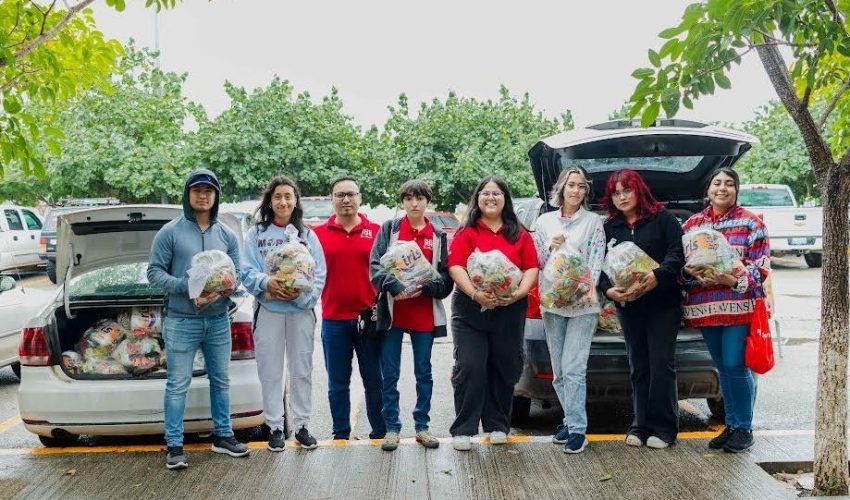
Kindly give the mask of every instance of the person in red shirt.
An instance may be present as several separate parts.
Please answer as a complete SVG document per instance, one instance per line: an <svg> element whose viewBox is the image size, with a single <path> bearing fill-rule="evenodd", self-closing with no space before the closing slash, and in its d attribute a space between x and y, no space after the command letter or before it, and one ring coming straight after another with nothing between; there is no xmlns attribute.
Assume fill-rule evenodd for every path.
<svg viewBox="0 0 850 500"><path fill-rule="evenodd" d="M480 421L485 433L490 433L490 444L505 444L510 427L510 416L514 385L519 379L523 366L522 348L528 293L537 282L539 269L537 256L532 237L520 224L514 211L510 193L504 181L489 175L479 183L470 200L466 223L453 240L448 258L449 272L456 285L452 300L452 329L455 363L452 374L456 417L450 429L455 450L471 449L471 436L477 434ZM489 291L476 289L467 271L467 260L476 249L482 252L498 250L522 271L522 278L516 290L509 297L500 297Z"/></svg>
<svg viewBox="0 0 850 500"><path fill-rule="evenodd" d="M332 202L335 214L315 230L324 251L327 269L326 285L322 292L322 321L321 332L325 364L328 376L328 393L334 439L349 439L351 434L350 413L350 384L353 356L356 353L365 391L367 417L371 426L370 439L382 439L387 432L382 415L382 378L380 368L380 345L377 339L359 339L357 332L357 320L360 310L374 305L376 292L370 281L369 268L369 256L380 227L358 212L361 200L359 186L353 177L346 176L335 179L331 184Z"/></svg>
<svg viewBox="0 0 850 500"><path fill-rule="evenodd" d="M441 301L451 293L454 284L448 274L447 257L448 250L446 233L434 226L424 215L432 198L432 190L426 182L421 180L409 180L401 186L398 197L407 215L383 224L371 254L371 282L382 292L378 301L377 329L384 332L381 344L381 367L383 378L383 414L387 427L387 433L382 444L382 449L389 451L397 449L401 427L399 416L399 392L397 388L400 372L402 339L405 331L409 333L412 349L417 398L413 414L417 442L428 448L438 448L439 442L429 431L429 414L433 383L431 367L431 355L434 338L447 336L446 313ZM404 282L381 265L381 259L397 242L415 242L421 255L433 268L432 275L416 282Z"/></svg>

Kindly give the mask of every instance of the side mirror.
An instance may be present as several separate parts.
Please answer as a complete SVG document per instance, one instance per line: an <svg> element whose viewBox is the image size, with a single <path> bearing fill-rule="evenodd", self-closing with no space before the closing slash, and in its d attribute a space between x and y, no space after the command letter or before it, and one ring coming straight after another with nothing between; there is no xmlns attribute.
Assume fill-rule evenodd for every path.
<svg viewBox="0 0 850 500"><path fill-rule="evenodd" d="M0 293L13 289L16 285L16 282L14 278L10 276L0 276Z"/></svg>

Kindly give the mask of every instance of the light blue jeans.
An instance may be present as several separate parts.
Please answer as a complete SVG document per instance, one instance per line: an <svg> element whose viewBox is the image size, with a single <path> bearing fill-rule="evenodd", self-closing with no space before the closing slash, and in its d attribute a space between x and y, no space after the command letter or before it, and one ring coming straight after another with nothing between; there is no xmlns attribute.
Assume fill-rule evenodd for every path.
<svg viewBox="0 0 850 500"><path fill-rule="evenodd" d="M182 446L184 429L183 422L187 393L192 379L193 363L196 351L201 348L204 356L210 391L211 415L214 426L214 435L222 437L233 436L230 418L229 379L229 367L231 352L231 338L229 321L226 314L211 317L181 318L166 317L163 325L167 362L167 380L164 401L165 425L165 438L168 446Z"/></svg>
<svg viewBox="0 0 850 500"><path fill-rule="evenodd" d="M755 385L751 371L746 367L744 357L746 338L749 332L749 325L735 325L731 326L701 327L701 332L719 373L721 390L723 397L726 416L724 421L728 427L736 429L752 429L753 409L755 399Z"/></svg>
<svg viewBox="0 0 850 500"><path fill-rule="evenodd" d="M547 342L551 360L553 375L553 386L564 412L563 424L568 427L570 434L586 434L587 425L586 404L586 372L591 343L598 321L598 312L570 318L543 311L543 316Z"/></svg>

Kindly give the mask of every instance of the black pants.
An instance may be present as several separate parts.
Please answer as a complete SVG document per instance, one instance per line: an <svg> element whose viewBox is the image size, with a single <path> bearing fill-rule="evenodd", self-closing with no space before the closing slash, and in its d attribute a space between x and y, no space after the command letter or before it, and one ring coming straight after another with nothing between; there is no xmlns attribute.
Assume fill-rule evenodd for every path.
<svg viewBox="0 0 850 500"><path fill-rule="evenodd" d="M454 391L454 400L456 417L450 429L452 435L472 436L477 434L480 422L485 432L501 431L507 433L510 429L510 416L514 386L519 379L523 366L523 352L522 348L527 301L523 299L511 305L481 312L481 306L457 290L453 294L451 323L454 346L454 365L451 378Z"/></svg>
<svg viewBox="0 0 850 500"><path fill-rule="evenodd" d="M635 416L628 433L637 435L643 440L653 435L669 443L675 442L678 431L678 403L675 358L675 344L682 317L681 309L677 304L673 306L618 308L618 314L623 329L631 371L632 396Z"/></svg>

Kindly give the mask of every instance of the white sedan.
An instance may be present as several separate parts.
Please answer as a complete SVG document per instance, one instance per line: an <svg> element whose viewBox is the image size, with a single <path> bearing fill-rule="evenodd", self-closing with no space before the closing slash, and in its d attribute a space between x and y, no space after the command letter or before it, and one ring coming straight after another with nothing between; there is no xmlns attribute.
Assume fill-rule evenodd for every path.
<svg viewBox="0 0 850 500"><path fill-rule="evenodd" d="M15 374L20 378L20 365L18 361L18 348L21 332L26 322L34 316L52 298L52 293L49 291L21 286L11 275L1 275L0 280L0 325L0 368L11 365Z"/></svg>

